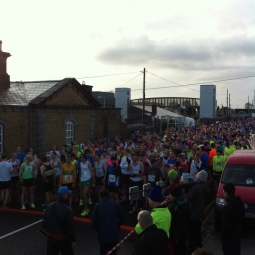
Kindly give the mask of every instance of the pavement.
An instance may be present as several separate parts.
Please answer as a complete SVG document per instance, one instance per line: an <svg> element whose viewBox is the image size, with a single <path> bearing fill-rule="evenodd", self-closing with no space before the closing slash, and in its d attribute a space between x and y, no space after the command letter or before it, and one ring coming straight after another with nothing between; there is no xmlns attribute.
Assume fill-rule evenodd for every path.
<svg viewBox="0 0 255 255"><path fill-rule="evenodd" d="M20 210L20 203L16 202L12 203L12 208L0 208L0 255L41 255L46 254L46 237L40 232L41 226L41 221L44 214L42 211L43 207L40 205L45 201L41 200L37 200L36 203L37 207L34 209ZM96 233L92 228L90 223L91 213L85 218L79 216L82 210L78 203L74 203L73 206L76 233L77 235L77 245L75 249L75 255L81 255L88 254L95 255L99 254L99 248ZM214 217L214 200L212 200L205 210L205 215L203 223L204 228L202 235L203 246L208 249L214 252L214 255L222 255L220 239L221 234L219 227L215 228ZM242 255L250 255L255 254L255 226L249 225L244 226L243 237L241 241L242 247ZM133 228L137 222L136 218L136 214L129 214L128 212L131 208L130 202L126 201L121 204L126 214L126 225L121 227L120 234L120 240L124 238ZM137 234L133 234L117 249L117 255L129 255L133 254L135 243L137 238ZM90 206L91 212L99 197L95 194L92 197L93 205Z"/></svg>

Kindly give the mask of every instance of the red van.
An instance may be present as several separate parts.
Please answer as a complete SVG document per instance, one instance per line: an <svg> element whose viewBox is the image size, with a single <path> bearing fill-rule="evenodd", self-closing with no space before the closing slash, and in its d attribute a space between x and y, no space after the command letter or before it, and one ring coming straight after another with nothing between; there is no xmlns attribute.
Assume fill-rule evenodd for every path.
<svg viewBox="0 0 255 255"><path fill-rule="evenodd" d="M233 183L236 189L235 194L241 198L244 204L245 210L245 218L250 221L255 222L255 150L238 150L231 154L227 161L223 171L219 185L218 190L215 207L215 216L216 220L221 218L222 210L226 202L224 198L223 192L223 188L224 184L229 183Z"/></svg>

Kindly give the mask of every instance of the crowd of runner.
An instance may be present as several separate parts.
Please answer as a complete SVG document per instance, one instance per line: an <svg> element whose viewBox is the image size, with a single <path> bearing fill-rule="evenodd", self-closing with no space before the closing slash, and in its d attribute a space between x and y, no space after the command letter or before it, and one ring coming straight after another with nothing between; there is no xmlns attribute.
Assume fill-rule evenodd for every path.
<svg viewBox="0 0 255 255"><path fill-rule="evenodd" d="M84 141L74 142L69 146L64 144L60 147L53 145L50 151L40 158L32 148L22 151L21 147L17 146L11 155L2 154L0 158L0 178L1 202L3 207L11 206L14 198L20 201L21 209L26 210L28 206L32 209L36 207L35 198L39 184L44 191L45 208L56 198L58 187L64 186L73 191L69 199L69 206L72 207L73 202L78 202L82 208L81 216L87 216L89 212L89 205L92 204L91 197L92 191L100 192L105 186L109 191L111 199L117 203L129 200L129 187L139 186L139 198L135 201L130 201L130 213L138 212L146 208L148 201L142 197L143 184L150 183L151 189L160 181L166 198L173 189L182 185L182 193L187 194L190 186L186 184L195 182L199 175L201 181L206 182L221 174L226 160L235 150L250 150L249 137L254 133L255 123L254 119L241 119L243 120L219 121L213 123L201 124L194 127L181 128L173 127L167 130L158 132L140 132L133 130L125 138L118 135L113 138L100 138L93 141ZM177 196L179 192L175 190Z"/></svg>

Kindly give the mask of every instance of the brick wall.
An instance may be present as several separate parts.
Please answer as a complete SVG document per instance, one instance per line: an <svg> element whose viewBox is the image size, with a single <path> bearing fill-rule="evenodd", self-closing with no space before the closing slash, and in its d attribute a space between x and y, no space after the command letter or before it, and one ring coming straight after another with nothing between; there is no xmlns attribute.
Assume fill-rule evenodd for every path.
<svg viewBox="0 0 255 255"><path fill-rule="evenodd" d="M83 97L76 92L73 87L73 85L69 84L60 90L58 93L54 94L54 97L50 98L46 101L46 105L57 106L55 105L64 106L81 106L88 105L88 104Z"/></svg>
<svg viewBox="0 0 255 255"><path fill-rule="evenodd" d="M27 112L2 112L1 110L0 115L0 123L3 127L4 131L3 142L3 152L7 155L8 159L10 155L15 149L16 145L20 145L23 149L27 148L29 144L28 137L28 116Z"/></svg>

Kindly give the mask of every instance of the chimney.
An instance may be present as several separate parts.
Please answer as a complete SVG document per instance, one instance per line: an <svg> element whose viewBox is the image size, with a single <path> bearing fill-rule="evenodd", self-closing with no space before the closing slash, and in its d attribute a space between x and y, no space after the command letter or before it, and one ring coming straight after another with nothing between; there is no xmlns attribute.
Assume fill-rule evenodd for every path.
<svg viewBox="0 0 255 255"><path fill-rule="evenodd" d="M6 64L7 58L11 56L10 53L4 52L2 50L2 42L0 39L0 89L8 89L10 86L10 77L7 72L7 69Z"/></svg>

